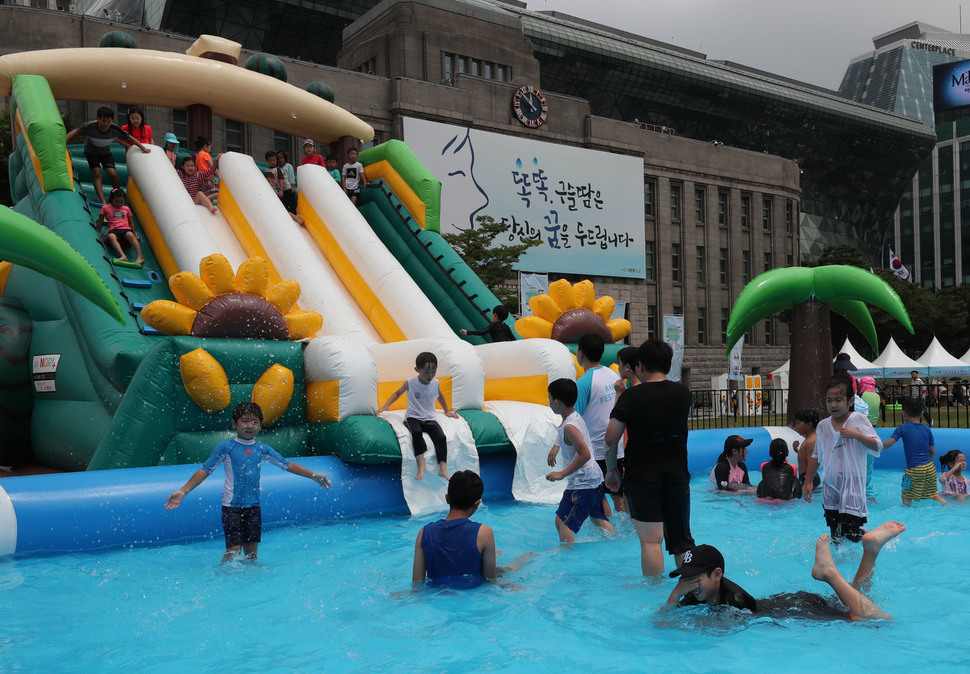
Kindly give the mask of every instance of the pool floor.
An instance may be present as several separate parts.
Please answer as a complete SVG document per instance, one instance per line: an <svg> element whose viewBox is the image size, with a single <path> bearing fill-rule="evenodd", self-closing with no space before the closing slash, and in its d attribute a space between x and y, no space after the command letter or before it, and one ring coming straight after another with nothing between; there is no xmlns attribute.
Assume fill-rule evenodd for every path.
<svg viewBox="0 0 970 674"><path fill-rule="evenodd" d="M553 522L554 508L506 501L484 505L475 518L494 528L502 565L531 550L537 553L521 570L506 576L506 583L462 592L426 589L410 591L414 539L421 525L440 517L373 519L265 530L258 564L218 564L224 549L222 538L156 547L61 555L0 558L0 671L196 672L242 668L262 672L362 672L378 668L398 672L720 671L793 671L797 669L886 672L890 669L970 667L963 639L970 621L966 598L966 562L970 557L970 503L944 508L932 502L901 506L897 471L876 471L878 502L870 507L870 524L899 519L908 529L881 554L870 596L896 619L865 624L765 618L734 611L713 616L704 608L658 613L675 581L641 578L635 533L625 516L616 517L617 535L607 539L587 525L574 546L559 546ZM692 480L692 530L698 543L713 543L725 554L726 575L758 598L781 591L807 590L831 596L827 586L810 578L815 541L825 530L820 503L762 504L747 496L719 496L708 491L706 474ZM838 548L834 556L843 574L851 578L862 552L858 544Z"/></svg>

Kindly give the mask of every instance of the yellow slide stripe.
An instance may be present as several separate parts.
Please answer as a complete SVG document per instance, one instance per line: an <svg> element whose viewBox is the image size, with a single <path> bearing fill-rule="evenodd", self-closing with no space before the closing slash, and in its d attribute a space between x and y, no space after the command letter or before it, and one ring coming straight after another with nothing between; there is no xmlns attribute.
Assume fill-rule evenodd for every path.
<svg viewBox="0 0 970 674"><path fill-rule="evenodd" d="M377 405L380 406L389 399L391 395L397 391L405 382L403 381L378 382L378 400ZM449 405L449 409L454 409L452 402L452 377L448 376L439 378L439 387ZM407 392L390 406L389 410L404 410L407 406ZM441 409L440 404L436 401L436 408Z"/></svg>
<svg viewBox="0 0 970 674"><path fill-rule="evenodd" d="M384 180L396 197L401 201L418 224L425 230L426 210L426 205L418 196L407 182L387 160L384 159L365 166L365 176L369 182L379 178Z"/></svg>
<svg viewBox="0 0 970 674"><path fill-rule="evenodd" d="M526 402L542 405L548 405L548 376L544 374L518 377L486 379L484 387L484 401L499 400L504 400Z"/></svg>
<svg viewBox="0 0 970 674"><path fill-rule="evenodd" d="M2 295L5 288L6 283L13 265L9 262L3 260L0 264L0 295Z"/></svg>
<svg viewBox="0 0 970 674"><path fill-rule="evenodd" d="M163 273L166 280L170 278L180 270L160 230L154 217L134 179L129 175L127 198L128 203L137 216L140 224L147 238L153 253Z"/></svg>
<svg viewBox="0 0 970 674"><path fill-rule="evenodd" d="M221 182L217 199L218 205L248 257L260 256L268 261L270 286L276 285L283 280L270 257L253 231L242 211L225 182Z"/></svg>
<svg viewBox="0 0 970 674"><path fill-rule="evenodd" d="M381 337L386 342L406 341L406 336L380 300L363 278L356 267L349 259L319 215L304 198L301 194L298 198L298 214L305 220L305 226L348 291ZM222 204L220 195L220 208Z"/></svg>

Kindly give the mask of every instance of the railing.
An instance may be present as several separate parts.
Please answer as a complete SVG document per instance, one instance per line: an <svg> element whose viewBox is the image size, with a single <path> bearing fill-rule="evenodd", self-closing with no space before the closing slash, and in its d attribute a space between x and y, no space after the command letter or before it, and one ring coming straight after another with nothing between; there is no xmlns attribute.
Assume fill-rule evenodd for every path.
<svg viewBox="0 0 970 674"><path fill-rule="evenodd" d="M787 425L788 389L714 389L698 390L691 390L692 408L689 424L691 430L756 426ZM970 395L962 391L959 383L945 386L927 385L921 393L926 405L927 414L923 416L923 421L936 427L957 428L970 428ZM900 401L910 395L910 387L893 385L880 390L880 410L878 426L895 427L904 421ZM820 408L822 416L827 416Z"/></svg>
<svg viewBox="0 0 970 674"><path fill-rule="evenodd" d="M692 390L692 409L688 425L691 430L719 428L776 425L786 425L788 389L710 389L708 390Z"/></svg>

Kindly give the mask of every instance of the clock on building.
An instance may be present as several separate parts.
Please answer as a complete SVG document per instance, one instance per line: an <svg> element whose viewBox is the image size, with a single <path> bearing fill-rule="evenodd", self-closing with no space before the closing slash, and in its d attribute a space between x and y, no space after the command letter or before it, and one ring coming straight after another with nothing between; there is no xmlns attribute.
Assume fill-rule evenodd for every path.
<svg viewBox="0 0 970 674"><path fill-rule="evenodd" d="M518 88L513 95L512 102L513 110L517 118L522 124L532 128L537 128L547 121L548 105L544 96L539 90L530 85L525 85Z"/></svg>

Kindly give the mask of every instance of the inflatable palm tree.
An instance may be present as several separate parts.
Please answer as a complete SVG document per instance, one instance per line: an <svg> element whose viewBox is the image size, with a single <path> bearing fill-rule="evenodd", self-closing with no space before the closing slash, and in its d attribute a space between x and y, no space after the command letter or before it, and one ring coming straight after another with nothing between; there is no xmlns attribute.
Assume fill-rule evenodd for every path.
<svg viewBox="0 0 970 674"><path fill-rule="evenodd" d="M753 325L779 311L791 308L792 312L789 383L788 423L792 422L794 413L809 406L824 411L824 385L832 373L832 347L829 309L834 310L858 328L878 355L878 346L874 323L865 302L885 310L913 334L913 329L909 316L898 294L882 278L853 266L833 265L813 268L797 267L771 270L757 277L744 288L735 302L727 329L727 354Z"/></svg>

